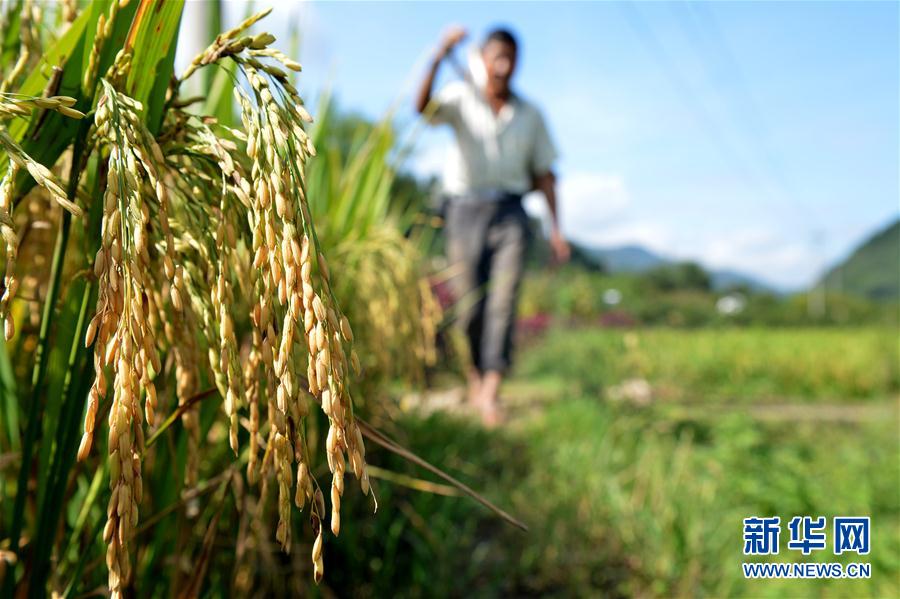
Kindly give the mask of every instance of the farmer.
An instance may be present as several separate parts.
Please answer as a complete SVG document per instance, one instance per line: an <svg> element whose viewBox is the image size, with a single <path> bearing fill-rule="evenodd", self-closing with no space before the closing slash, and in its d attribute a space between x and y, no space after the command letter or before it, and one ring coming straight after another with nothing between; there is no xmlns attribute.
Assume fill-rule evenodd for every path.
<svg viewBox="0 0 900 599"><path fill-rule="evenodd" d="M432 96L432 88L439 66L466 34L464 28L452 27L444 34L417 95L416 108L432 124L448 124L453 128L456 140L443 175L443 191L447 199L446 222L447 251L453 277L451 283L457 299L459 311L458 323L467 336L472 362L468 375L469 400L480 412L485 425L494 426L501 421L497 398L502 377L510 366L515 310L529 233L528 220L522 205L522 194L539 189L546 197L551 219L550 245L556 261L565 262L571 252L559 229L553 167L557 153L540 110L509 87L516 67L518 43L511 32L496 28L486 36L480 54L486 80L480 85L468 73Z"/></svg>

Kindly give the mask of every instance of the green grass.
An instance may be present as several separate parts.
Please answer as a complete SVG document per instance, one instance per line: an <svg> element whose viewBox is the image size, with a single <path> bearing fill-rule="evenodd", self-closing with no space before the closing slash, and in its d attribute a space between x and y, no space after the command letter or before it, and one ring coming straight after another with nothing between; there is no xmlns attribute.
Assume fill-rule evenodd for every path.
<svg viewBox="0 0 900 599"><path fill-rule="evenodd" d="M537 519L541 511L555 509L564 515L558 523L537 531L536 564L550 563L549 573L566 566L554 564L553 553L557 547L578 547L584 559L589 559L595 545L612 545L627 557L625 579L618 589L629 595L646 591L654 595L811 595L826 593L847 596L886 596L896 591L899 515L895 492L899 483L896 452L884 451L897 436L894 422L863 427L835 425L760 424L738 415L711 422L660 419L653 411L634 412L609 408L586 399L554 405L544 417L524 429L534 455L542 457L556 482L551 496L540 492L548 484L538 475L519 494L539 500L539 506L519 500L518 509L529 509ZM875 575L872 581L847 583L746 582L740 577L742 518L752 515L780 515L785 522L795 515L872 515L880 538L872 553ZM815 559L828 561L834 557L824 553ZM580 569L566 580L579 581ZM789 553L782 560L800 560Z"/></svg>
<svg viewBox="0 0 900 599"><path fill-rule="evenodd" d="M640 378L649 381L658 399L685 402L781 402L798 401L856 402L882 398L900 391L900 367L896 330L870 328L773 329L704 329L700 330L648 329L625 333L612 330L559 331L552 333L536 347L521 356L518 378L529 380L549 378L563 382L569 392L594 395L625 379Z"/></svg>
<svg viewBox="0 0 900 599"><path fill-rule="evenodd" d="M348 574L339 581L327 579L332 591L363 596L453 596L465 589L466 595L832 597L894 597L900 593L900 464L896 400L889 404L887 418L852 421L763 421L737 410L704 411L705 400L718 405L725 393L738 391L742 405L770 401L769 392L806 402L886 398L896 391L896 378L870 373L877 367L883 335L870 330L780 332L759 330L718 332L643 331L638 334L645 372L677 378L694 407L676 414L665 402L643 408L605 401L595 391L629 373L622 333L598 331L559 332L525 350L512 388L531 392L514 410L519 416L498 432L486 432L473 422L439 413L425 419L407 414L394 434L427 460L440 464L526 522L531 530L526 534L504 525L468 500L421 493L382 481L379 487L380 511L368 520L359 502L354 504L352 544L332 543L328 548L330 564ZM744 580L742 573L742 519L752 515L779 515L785 525L794 515L827 516L871 515L873 548L868 558L834 558L829 549L806 558L786 548L786 527L777 561L870 561L873 572L871 580ZM393 457L371 451L370 463L419 477L429 477ZM847 380L831 375L819 382L814 373L831 373L834 363L847 363ZM798 355L813 370L791 369ZM737 382L717 374L742 371Z"/></svg>

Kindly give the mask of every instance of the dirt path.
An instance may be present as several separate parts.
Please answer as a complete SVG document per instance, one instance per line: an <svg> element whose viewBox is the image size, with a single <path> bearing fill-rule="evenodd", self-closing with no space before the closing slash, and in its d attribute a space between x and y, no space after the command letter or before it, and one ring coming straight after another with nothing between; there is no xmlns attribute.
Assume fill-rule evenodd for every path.
<svg viewBox="0 0 900 599"><path fill-rule="evenodd" d="M688 403L654 402L652 397L636 402L623 397L617 400L604 399L600 401L615 401L635 404L639 407L657 407L668 417L697 419L716 418L736 413L745 414L756 420L772 422L821 422L840 423L873 422L883 420L891 420L900 425L900 397L880 399L862 403L858 401L843 403L832 400L820 403L813 403L808 400L770 399L760 403L746 403L746 400L716 403ZM423 393L408 394L402 398L401 405L405 409L427 414L439 411L466 415L471 411L465 401L465 387L457 386L443 389L428 390ZM535 387L521 381L514 381L504 389L503 402L516 419L540 411L548 405L560 400L558 395L545 388Z"/></svg>
<svg viewBox="0 0 900 599"><path fill-rule="evenodd" d="M724 406L701 406L705 416L716 417L736 413L742 413L760 421L783 422L833 422L837 423L872 422L892 418L896 423L900 417L900 400L894 399L861 404L819 403L776 403ZM673 405L670 410L675 413L682 412L686 415L695 415L699 406Z"/></svg>

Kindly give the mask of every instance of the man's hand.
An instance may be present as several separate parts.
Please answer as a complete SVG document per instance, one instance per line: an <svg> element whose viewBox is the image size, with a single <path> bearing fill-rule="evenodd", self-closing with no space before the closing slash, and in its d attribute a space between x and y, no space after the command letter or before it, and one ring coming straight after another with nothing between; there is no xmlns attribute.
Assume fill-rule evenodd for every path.
<svg viewBox="0 0 900 599"><path fill-rule="evenodd" d="M550 214L551 222L550 244L554 262L560 264L567 262L570 258L571 252L570 246L560 231L557 209L555 188L556 184L556 179L553 171L549 171L541 175L534 176L532 180L532 188L543 193L545 196Z"/></svg>
<svg viewBox="0 0 900 599"><path fill-rule="evenodd" d="M429 69L419 88L415 101L416 112L423 115L431 99L431 92L438 69L441 63L458 43L466 37L467 33L465 29L459 26L451 26L445 32L442 37L441 41L436 50L436 53L429 66Z"/></svg>
<svg viewBox="0 0 900 599"><path fill-rule="evenodd" d="M571 250L569 245L565 238L562 235L558 227L553 227L550 237L550 243L553 254L554 261L558 264L562 264L568 261L571 255Z"/></svg>
<svg viewBox="0 0 900 599"><path fill-rule="evenodd" d="M462 26L452 25L444 33L440 42L436 56L437 60L442 60L451 52L453 48L467 36L467 32Z"/></svg>

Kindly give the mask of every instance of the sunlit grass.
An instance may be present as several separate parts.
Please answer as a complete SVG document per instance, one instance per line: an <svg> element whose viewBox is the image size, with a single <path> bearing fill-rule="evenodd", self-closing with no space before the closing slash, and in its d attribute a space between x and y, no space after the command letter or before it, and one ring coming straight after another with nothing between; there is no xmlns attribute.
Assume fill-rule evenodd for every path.
<svg viewBox="0 0 900 599"><path fill-rule="evenodd" d="M788 329L737 328L692 330L663 329L607 330L577 330L551 333L534 351L524 352L517 373L520 378L551 377L566 381L578 391L597 393L626 379L639 378L649 381L657 400L687 402L783 402L796 400L826 402L864 401L884 398L900 391L900 365L895 331L873 328Z"/></svg>
<svg viewBox="0 0 900 599"><path fill-rule="evenodd" d="M627 361L622 331L559 331L523 350L519 370L505 393L514 420L504 429L488 433L473 421L437 414L423 420L413 415L404 418L396 434L425 458L442 464L530 525L527 535L506 527L463 499L424 494L385 483L381 487L400 513L380 514L360 536L362 544L356 551L338 547L332 561L340 560L355 575L341 582L338 591L376 597L386 592L419 595L438 589L465 588L474 595L828 597L890 597L900 592L900 508L895 491L900 483L900 457L897 450L897 410L891 378L872 378L867 361L879 358L887 335L875 330L733 331L726 332L638 331L644 361ZM786 531L777 561L870 561L874 573L870 580L744 580L742 572L742 519L752 515L779 515L784 523L794 516L871 515L873 524L871 555L864 559L819 552L808 558L786 549ZM779 402L800 401L813 416L824 403L870 401L884 406L884 418L841 420L796 419L790 412L773 421L759 419L746 409L725 409L724 399L734 396L739 408L770 402L769 389L799 390L779 395ZM602 392L641 365L654 373L683 373L684 409L674 410L672 402L655 402L643 407L607 401ZM849 380L870 380L865 386L833 377L817 384L814 373L804 374L805 388L788 374L794 346L813 364L848 363ZM740 358L750 364L739 384L709 376L707 370L730 372ZM421 478L424 474L378 452L371 462ZM843 362L844 348L852 346L863 356ZM777 351L753 357L762 347L780 347ZM762 384L768 364L771 380Z"/></svg>

